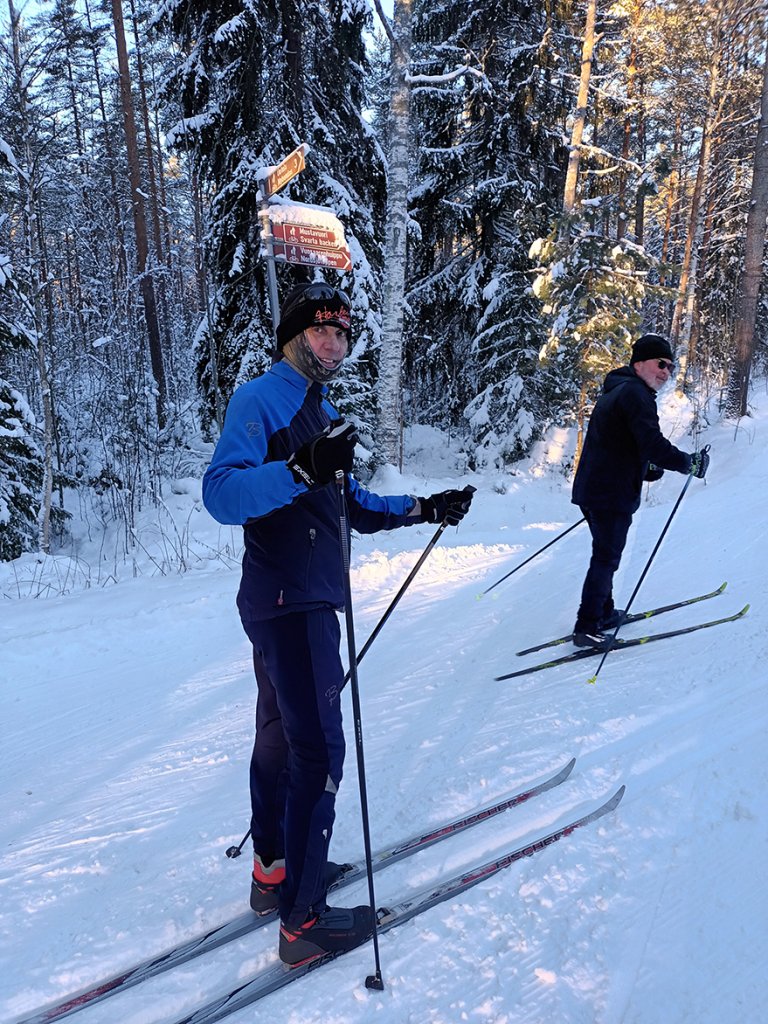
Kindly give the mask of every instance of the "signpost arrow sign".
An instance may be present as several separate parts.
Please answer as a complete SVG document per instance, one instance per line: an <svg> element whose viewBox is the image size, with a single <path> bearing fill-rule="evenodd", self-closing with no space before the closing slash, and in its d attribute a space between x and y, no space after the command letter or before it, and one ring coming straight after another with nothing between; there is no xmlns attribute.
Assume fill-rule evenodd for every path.
<svg viewBox="0 0 768 1024"><path fill-rule="evenodd" d="M272 234L276 241L307 246L313 248L339 248L341 240L334 230L303 223L294 222L272 223Z"/></svg>
<svg viewBox="0 0 768 1024"><path fill-rule="evenodd" d="M274 259L283 260L289 263L328 267L338 270L345 271L351 269L351 255L348 248L332 248L320 247L316 248L301 244L289 244L282 242L274 242L273 247Z"/></svg>
<svg viewBox="0 0 768 1024"><path fill-rule="evenodd" d="M305 168L305 155L309 148L307 144L303 143L282 160L266 177L266 195L271 196L281 189Z"/></svg>

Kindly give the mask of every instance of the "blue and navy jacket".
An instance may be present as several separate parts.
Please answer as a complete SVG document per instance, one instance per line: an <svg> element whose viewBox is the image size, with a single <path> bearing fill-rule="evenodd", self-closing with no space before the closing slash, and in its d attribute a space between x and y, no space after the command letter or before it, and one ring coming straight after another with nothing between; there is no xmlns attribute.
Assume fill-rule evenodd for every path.
<svg viewBox="0 0 768 1024"><path fill-rule="evenodd" d="M338 414L325 398L326 386L309 382L283 359L260 377L237 388L229 404L222 433L203 481L203 501L211 516L222 524L243 524L245 545L241 582L237 602L242 620L260 620L291 612L326 606L341 608L344 602L343 562L340 545L338 496L336 483L310 489L295 480L285 461L307 440L325 428ZM421 522L422 516L406 518L416 499L407 495L382 497L365 489L348 473L345 490L349 526L364 534Z"/></svg>

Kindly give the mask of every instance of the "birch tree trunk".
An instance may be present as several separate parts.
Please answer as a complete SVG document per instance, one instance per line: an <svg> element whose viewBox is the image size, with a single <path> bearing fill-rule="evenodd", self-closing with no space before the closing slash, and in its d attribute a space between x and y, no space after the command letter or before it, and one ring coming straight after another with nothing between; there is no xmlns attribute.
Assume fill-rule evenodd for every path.
<svg viewBox="0 0 768 1024"><path fill-rule="evenodd" d="M569 151L569 158L564 193L563 212L567 214L572 212L576 204L578 177L582 141L586 119L590 80L595 41L596 0L588 0L582 52L580 78L577 105L574 116Z"/></svg>
<svg viewBox="0 0 768 1024"><path fill-rule="evenodd" d="M754 156L753 176L744 247L744 267L739 288L732 357L729 373L726 415L734 419L746 415L751 366L754 353L754 334L758 300L763 271L766 225L768 218L768 50L765 57L760 116Z"/></svg>
<svg viewBox="0 0 768 1024"><path fill-rule="evenodd" d="M385 244L385 276L382 319L382 335L379 365L379 450L384 460L391 465L400 466L402 461L401 421L402 417L402 393L401 384L405 282L407 246L409 164L409 120L411 88L407 78L410 59L412 13L410 0L395 0L394 11L390 93L387 204L387 222Z"/></svg>

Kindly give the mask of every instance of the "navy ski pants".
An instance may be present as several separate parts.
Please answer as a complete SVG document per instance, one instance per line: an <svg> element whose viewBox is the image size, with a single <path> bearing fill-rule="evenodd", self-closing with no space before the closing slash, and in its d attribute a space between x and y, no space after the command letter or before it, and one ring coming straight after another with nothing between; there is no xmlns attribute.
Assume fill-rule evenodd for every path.
<svg viewBox="0 0 768 1024"><path fill-rule="evenodd" d="M253 849L265 860L285 857L286 879L279 892L280 919L291 928L302 925L310 913L325 910L325 870L335 814L335 797L341 780L345 750L340 697L344 674L339 653L340 629L337 615L330 607L288 614L263 621L249 621L242 623L253 646L257 685L256 732L250 771Z"/></svg>
<svg viewBox="0 0 768 1024"><path fill-rule="evenodd" d="M612 612L614 606L612 593L613 577L619 566L632 520L632 513L613 510L594 510L580 507L592 535L592 552L588 570L583 585L580 605L574 632L595 632L599 630L600 622Z"/></svg>

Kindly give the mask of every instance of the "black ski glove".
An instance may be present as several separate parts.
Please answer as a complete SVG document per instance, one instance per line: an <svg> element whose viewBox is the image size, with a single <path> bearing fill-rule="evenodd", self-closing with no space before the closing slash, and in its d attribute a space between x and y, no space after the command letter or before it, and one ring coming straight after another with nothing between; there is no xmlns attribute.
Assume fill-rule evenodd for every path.
<svg viewBox="0 0 768 1024"><path fill-rule="evenodd" d="M286 461L297 483L303 482L308 488L329 483L334 478L336 471L350 472L353 466L354 450L358 437L355 426L341 419L333 421L322 431L312 437Z"/></svg>
<svg viewBox="0 0 768 1024"><path fill-rule="evenodd" d="M418 499L420 503L421 512L425 522L445 522L449 525L457 525L469 510L473 495L476 489L470 485L461 490L451 489Z"/></svg>
<svg viewBox="0 0 768 1024"><path fill-rule="evenodd" d="M691 455L691 461L689 471L695 478L703 479L707 472L710 460L710 457L707 450L704 449Z"/></svg>
<svg viewBox="0 0 768 1024"><path fill-rule="evenodd" d="M664 474L664 470L650 462L644 478L645 482L654 482L662 478Z"/></svg>

